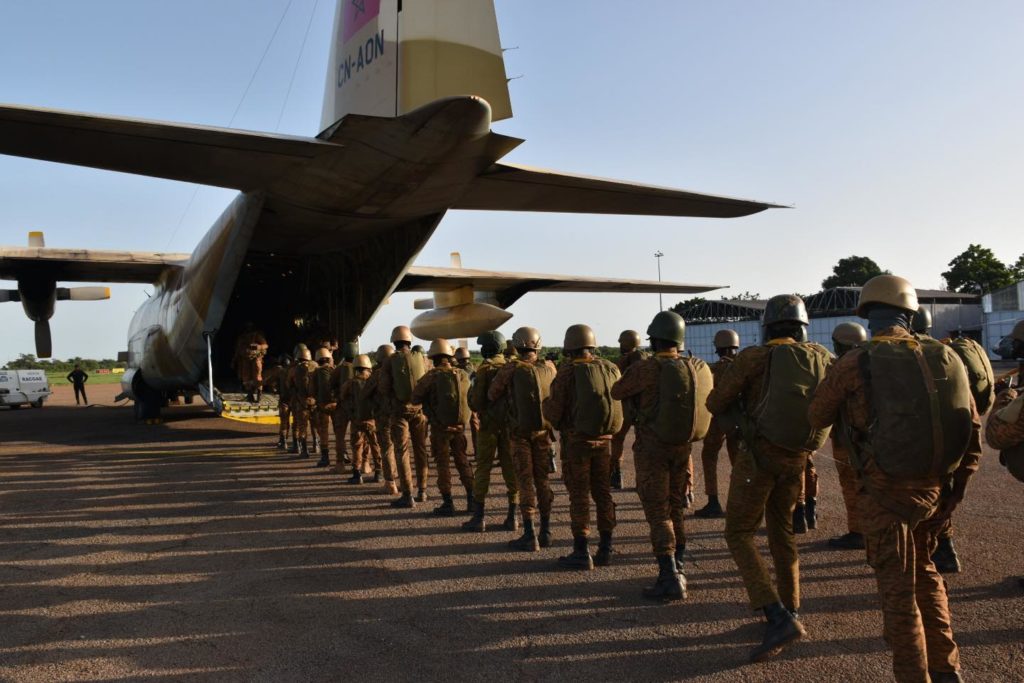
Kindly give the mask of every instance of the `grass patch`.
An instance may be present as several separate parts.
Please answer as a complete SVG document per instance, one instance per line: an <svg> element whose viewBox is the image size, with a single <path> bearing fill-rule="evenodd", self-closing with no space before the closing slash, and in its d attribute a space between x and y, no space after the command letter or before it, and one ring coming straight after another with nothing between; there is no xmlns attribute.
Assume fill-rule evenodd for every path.
<svg viewBox="0 0 1024 683"><path fill-rule="evenodd" d="M105 384L119 384L123 374L104 374L90 373L85 386ZM66 381L67 373L57 372L59 373L49 373L48 371L47 376L50 386L70 386L70 382Z"/></svg>

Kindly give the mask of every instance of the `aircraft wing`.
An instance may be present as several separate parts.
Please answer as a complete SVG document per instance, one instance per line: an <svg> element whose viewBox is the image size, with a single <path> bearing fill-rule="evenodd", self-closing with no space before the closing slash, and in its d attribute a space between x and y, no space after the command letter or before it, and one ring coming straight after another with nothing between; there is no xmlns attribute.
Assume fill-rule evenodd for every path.
<svg viewBox="0 0 1024 683"><path fill-rule="evenodd" d="M4 154L242 190L265 188L295 165L305 163L321 154L338 149L338 145L316 139L189 125L7 105L0 105L0 154Z"/></svg>
<svg viewBox="0 0 1024 683"><path fill-rule="evenodd" d="M469 286L476 292L493 293L499 305L503 308L510 306L525 294L532 291L572 293L673 293L677 294L700 293L724 287L719 285L689 284L657 281L509 272L468 269L412 266L400 281L396 291L428 292L449 290Z"/></svg>
<svg viewBox="0 0 1024 683"><path fill-rule="evenodd" d="M16 280L25 275L47 276L56 281L79 282L154 283L167 271L183 268L190 256L186 254L173 254L146 252L108 251L49 248L14 248L0 247L0 280Z"/></svg>
<svg viewBox="0 0 1024 683"><path fill-rule="evenodd" d="M474 181L453 209L547 212L728 218L745 216L771 208L786 208L780 205L619 181L576 175L512 164L495 163Z"/></svg>

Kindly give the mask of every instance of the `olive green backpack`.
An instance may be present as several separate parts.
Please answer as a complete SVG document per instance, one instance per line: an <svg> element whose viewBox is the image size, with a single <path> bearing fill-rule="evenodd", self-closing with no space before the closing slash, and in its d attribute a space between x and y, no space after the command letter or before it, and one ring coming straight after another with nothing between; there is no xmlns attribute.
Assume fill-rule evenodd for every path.
<svg viewBox="0 0 1024 683"><path fill-rule="evenodd" d="M867 344L859 362L871 410L867 433L858 435L851 457L855 468L862 469L865 458L870 458L882 472L899 479L916 479L948 475L957 468L969 443L973 427L970 390L963 364L952 349L938 341L928 338L915 339L876 339Z"/></svg>
<svg viewBox="0 0 1024 683"><path fill-rule="evenodd" d="M392 383L393 391L397 399L405 404L411 402L414 387L426 372L423 356L416 352L401 350L390 357L392 373Z"/></svg>
<svg viewBox="0 0 1024 683"><path fill-rule="evenodd" d="M368 380L357 377L352 378L351 394L353 398L352 403L352 419L357 422L362 422L374 419L374 411L376 407L368 394Z"/></svg>
<svg viewBox="0 0 1024 683"><path fill-rule="evenodd" d="M814 392L824 379L827 370L832 361L832 356L823 346L808 342L773 344L770 352L760 401L751 412L754 430L758 435L780 448L794 452L815 451L823 445L829 434L829 429L818 430L811 427L808 417L808 409Z"/></svg>
<svg viewBox="0 0 1024 683"><path fill-rule="evenodd" d="M637 424L649 427L660 442L671 445L681 445L701 440L706 436L711 422L711 415L706 406L707 398L713 387L713 377L709 366L702 359L690 357L657 358L660 370L658 380L658 399L654 405L645 410L634 404Z"/></svg>
<svg viewBox="0 0 1024 683"><path fill-rule="evenodd" d="M458 425L467 425L470 421L470 411L467 400L470 382L468 374L460 369L436 369L433 391L429 404L430 416L437 424L447 427Z"/></svg>
<svg viewBox="0 0 1024 683"><path fill-rule="evenodd" d="M575 389L573 399L572 430L580 434L595 438L616 434L621 429L623 422L623 412L621 402L611 397L611 387L622 377L617 367L612 363L602 358L587 362L574 362L573 373Z"/></svg>
<svg viewBox="0 0 1024 683"><path fill-rule="evenodd" d="M977 342L970 338L961 336L948 342L949 347L953 349L964 364L967 372L971 394L974 398L979 415L985 415L993 405L995 397L995 381L994 372L985 351Z"/></svg>
<svg viewBox="0 0 1024 683"><path fill-rule="evenodd" d="M313 386L315 390L315 398L318 405L325 406L333 401L331 389L331 376L333 372L333 368L326 366L318 366L313 375Z"/></svg>
<svg viewBox="0 0 1024 683"><path fill-rule="evenodd" d="M509 404L509 412L512 424L523 432L536 432L552 428L543 416L542 407L543 401L550 395L550 386L557 371L549 364L542 362L533 363L517 360L510 361L515 365L512 378L511 397Z"/></svg>

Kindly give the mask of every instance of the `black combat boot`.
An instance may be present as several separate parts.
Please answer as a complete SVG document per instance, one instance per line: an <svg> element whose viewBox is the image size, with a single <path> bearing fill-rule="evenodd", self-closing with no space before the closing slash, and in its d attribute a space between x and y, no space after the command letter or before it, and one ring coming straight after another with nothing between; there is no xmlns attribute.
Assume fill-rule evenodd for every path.
<svg viewBox="0 0 1024 683"><path fill-rule="evenodd" d="M396 508L405 508L412 509L416 506L410 493L404 493L400 498L393 500L390 504L391 507Z"/></svg>
<svg viewBox="0 0 1024 683"><path fill-rule="evenodd" d="M717 495L708 495L708 504L694 513L695 516L701 518L721 518L725 516L725 513L720 503Z"/></svg>
<svg viewBox="0 0 1024 683"><path fill-rule="evenodd" d="M866 547L863 535L857 532L849 532L841 536L828 539L828 546L833 549L852 550L862 550Z"/></svg>
<svg viewBox="0 0 1024 683"><path fill-rule="evenodd" d="M612 531L600 531L600 539L598 549L593 559L594 565L603 567L610 566L613 552L612 543Z"/></svg>
<svg viewBox="0 0 1024 683"><path fill-rule="evenodd" d="M677 571L674 555L658 555L657 559L659 567L659 573L654 585L643 589L642 594L644 598L666 602L681 600L686 597L686 591L685 578Z"/></svg>
<svg viewBox="0 0 1024 683"><path fill-rule="evenodd" d="M256 401L252 392L251 391L247 393L246 398L246 402L251 403L256 403Z"/></svg>
<svg viewBox="0 0 1024 683"><path fill-rule="evenodd" d="M371 483L380 483L381 479L381 474L379 469L375 469L372 477L370 480Z"/></svg>
<svg viewBox="0 0 1024 683"><path fill-rule="evenodd" d="M427 502L428 498L426 493L424 489L418 489L417 493L414 498L415 502L420 503Z"/></svg>
<svg viewBox="0 0 1024 683"><path fill-rule="evenodd" d="M302 439L300 443L299 454L299 458L309 458L310 456L306 439Z"/></svg>
<svg viewBox="0 0 1024 683"><path fill-rule="evenodd" d="M330 466L330 461L328 448L322 447L320 450L320 458L316 464L316 467L321 468Z"/></svg>
<svg viewBox="0 0 1024 683"><path fill-rule="evenodd" d="M684 575L685 547L686 549L685 541L681 544L677 544L675 548L674 557L677 570L680 575Z"/></svg>
<svg viewBox="0 0 1024 683"><path fill-rule="evenodd" d="M808 497L805 504L806 514L805 513L807 528L810 530L815 530L817 526L816 503L816 497Z"/></svg>
<svg viewBox="0 0 1024 683"><path fill-rule="evenodd" d="M533 517L524 517L523 522L523 535L519 538L509 542L508 545L511 549L531 552L535 552L539 550L539 545L537 536L535 532Z"/></svg>
<svg viewBox="0 0 1024 683"><path fill-rule="evenodd" d="M360 485L364 483L362 475L358 468L353 468L353 472L351 477L346 481L347 484L356 485Z"/></svg>
<svg viewBox="0 0 1024 683"><path fill-rule="evenodd" d="M453 499L451 494L442 494L442 503L433 510L433 514L441 516L455 516L455 509Z"/></svg>
<svg viewBox="0 0 1024 683"><path fill-rule="evenodd" d="M759 662L778 654L789 644L805 636L806 632L799 620L780 603L774 603L763 608L767 623L762 644L755 648L751 653L750 662Z"/></svg>
<svg viewBox="0 0 1024 683"><path fill-rule="evenodd" d="M464 531L475 532L482 532L486 531L485 506L484 502L474 502L473 516L462 524L461 527Z"/></svg>
<svg viewBox="0 0 1024 683"><path fill-rule="evenodd" d="M298 444L297 437L293 436L292 439L291 445L287 452L291 454L296 454L299 452L299 448Z"/></svg>
<svg viewBox="0 0 1024 683"><path fill-rule="evenodd" d="M475 509L475 504L472 487L466 487L467 504L466 511L468 513L472 513Z"/></svg>
<svg viewBox="0 0 1024 683"><path fill-rule="evenodd" d="M507 511L507 515L502 525L502 529L510 531L515 531L519 529L518 518L516 514L517 504L509 501Z"/></svg>
<svg viewBox="0 0 1024 683"><path fill-rule="evenodd" d="M594 561L589 551L588 540L586 536L580 535L574 537L573 553L559 558L558 563L560 567L568 569L583 570L592 570L594 567Z"/></svg>
<svg viewBox="0 0 1024 683"><path fill-rule="evenodd" d="M804 504L798 503L794 509L792 522L794 534L805 534L807 530L806 508Z"/></svg>
<svg viewBox="0 0 1024 683"><path fill-rule="evenodd" d="M620 467L616 467L611 471L610 484L610 488L614 490L622 490L623 488L622 472Z"/></svg>
<svg viewBox="0 0 1024 683"><path fill-rule="evenodd" d="M287 448L286 444L285 435L281 434L278 441L276 445L277 449L283 451Z"/></svg>
<svg viewBox="0 0 1024 683"><path fill-rule="evenodd" d="M955 548L951 536L947 536L939 538L937 547L931 558L938 572L943 574L950 573L958 573L963 570Z"/></svg>
<svg viewBox="0 0 1024 683"><path fill-rule="evenodd" d="M552 536L550 528L550 514L546 515L541 515L541 519L540 532L538 536L538 540L540 547L545 548L550 547L552 539Z"/></svg>
<svg viewBox="0 0 1024 683"><path fill-rule="evenodd" d="M256 391L255 398L255 403L259 403L261 401L263 392L261 387Z"/></svg>
<svg viewBox="0 0 1024 683"><path fill-rule="evenodd" d="M929 676L932 683L963 683L963 679L959 671L949 672L941 672L929 670Z"/></svg>

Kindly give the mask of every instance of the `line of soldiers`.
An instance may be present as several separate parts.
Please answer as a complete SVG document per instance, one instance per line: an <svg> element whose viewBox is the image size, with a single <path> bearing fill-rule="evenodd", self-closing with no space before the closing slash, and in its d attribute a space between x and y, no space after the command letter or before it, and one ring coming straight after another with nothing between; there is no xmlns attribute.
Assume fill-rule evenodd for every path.
<svg viewBox="0 0 1024 683"><path fill-rule="evenodd" d="M616 518L612 490L622 486L621 455L629 428L635 429L634 460L636 483L658 568L656 581L641 592L646 599L669 602L686 598L684 514L693 478L691 450L701 440L707 504L694 514L706 518L725 517L725 540L745 585L751 608L765 615L763 642L751 652L751 662L767 659L807 634L800 617L799 557L794 535L815 526L816 477L811 456L831 437L850 531L828 543L837 549L865 549L878 583L884 620L884 637L894 652L893 667L897 681L962 681L944 584L932 559L944 543L952 550L950 521L980 460L980 416L993 402L993 379L967 341L931 339L929 322L909 281L885 274L864 285L857 312L868 324L842 323L833 332L834 353L807 340L808 316L802 299L790 294L769 299L762 321L763 343L741 350L737 333L725 329L714 337L720 361L710 365L685 353L685 322L673 312L660 312L647 328L652 354L640 350L640 334L628 330L619 337L621 357L615 364L596 356L596 336L586 324L567 329L560 364L540 357L541 337L536 329L522 326L508 341L497 331L478 337L484 362L474 370L467 353L438 338L424 354L414 350L410 329L400 325L376 355L377 367L353 351L340 367L324 373L331 354L317 352L319 367L309 365L309 350L298 349L299 362L289 375L290 406L301 442L310 404L334 415L340 462L346 420L352 423L353 483L360 483L363 463L368 461L399 509L427 502L428 436L442 502L433 513L454 516L451 462L467 494L465 531L486 531L486 499L496 458L506 484L508 507L502 529L521 532L508 546L529 553L552 544L551 445L558 434L563 482L568 490L573 550L557 560L563 568L585 570L612 564ZM989 441L1001 448L1011 471L1024 481L1024 399L1011 389L999 394L989 429ZM724 443L732 468L726 508L719 501L716 460ZM753 540L763 520L775 572L773 581ZM597 549L591 554L591 499L596 509ZM321 455L328 459L326 418L321 418ZM1013 332L1024 358L1024 320ZM473 434L475 465L468 458L467 426ZM298 378L313 376L308 390ZM319 376L331 383L322 393Z"/></svg>

